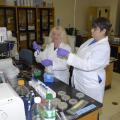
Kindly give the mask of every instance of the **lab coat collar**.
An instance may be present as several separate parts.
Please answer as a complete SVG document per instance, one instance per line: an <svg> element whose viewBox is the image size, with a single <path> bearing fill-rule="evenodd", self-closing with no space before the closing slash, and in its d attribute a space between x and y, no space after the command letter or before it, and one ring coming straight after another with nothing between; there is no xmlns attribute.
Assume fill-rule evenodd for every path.
<svg viewBox="0 0 120 120"><path fill-rule="evenodd" d="M54 51L54 43L52 41L51 45ZM59 46L59 48L62 48L63 44L62 41ZM57 47L56 51L58 49Z"/></svg>
<svg viewBox="0 0 120 120"><path fill-rule="evenodd" d="M53 45L54 45L54 42L50 43ZM61 41L60 46L63 44Z"/></svg>
<svg viewBox="0 0 120 120"><path fill-rule="evenodd" d="M97 42L97 43L101 43L107 41L108 41L108 36L107 36L102 39L98 41Z"/></svg>
<svg viewBox="0 0 120 120"><path fill-rule="evenodd" d="M63 43L61 42L59 47L62 47L63 45Z"/></svg>

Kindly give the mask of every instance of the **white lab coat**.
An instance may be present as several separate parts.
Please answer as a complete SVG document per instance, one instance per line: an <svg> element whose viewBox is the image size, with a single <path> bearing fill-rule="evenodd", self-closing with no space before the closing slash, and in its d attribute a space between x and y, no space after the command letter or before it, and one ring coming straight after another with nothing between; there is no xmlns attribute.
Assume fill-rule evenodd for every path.
<svg viewBox="0 0 120 120"><path fill-rule="evenodd" d="M58 49L54 50L54 43L51 43L45 47L47 48L42 52L40 52L37 56L37 52L35 52L35 55L34 53L37 62L39 63L42 61L40 60L49 59L53 61L53 66L46 67L47 71L49 68L49 71L52 71L55 77L60 80L67 84L69 84L69 66L68 66L65 58L63 59L59 58L57 55L57 50ZM60 48L63 48L69 51L70 52L71 52L71 48L68 44L62 43L60 44Z"/></svg>
<svg viewBox="0 0 120 120"><path fill-rule="evenodd" d="M94 38L92 38L87 41L82 45L81 46L78 50L77 55L70 53L67 61L68 64L73 66L74 68L72 78L72 80L76 89L77 89L89 96L102 103L103 101L104 91L106 75L105 72L105 67L109 64L110 56L110 48L108 40L108 37L104 37L106 38L102 39L99 41L90 45L89 45L93 39ZM98 76L101 78L102 82L100 84L99 81Z"/></svg>

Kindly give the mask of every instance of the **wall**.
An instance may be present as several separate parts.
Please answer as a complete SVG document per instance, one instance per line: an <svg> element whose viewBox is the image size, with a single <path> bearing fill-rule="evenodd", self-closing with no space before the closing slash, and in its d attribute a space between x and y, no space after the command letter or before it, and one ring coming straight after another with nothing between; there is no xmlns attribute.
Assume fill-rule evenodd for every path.
<svg viewBox="0 0 120 120"><path fill-rule="evenodd" d="M87 27L86 29L87 26L88 14L88 9L91 4L91 0L77 0L76 14L76 27L82 32L86 31Z"/></svg>
<svg viewBox="0 0 120 120"><path fill-rule="evenodd" d="M92 1L91 4L93 6L106 7L110 7L110 20L112 24L112 28L115 33L117 32L116 26L117 18L118 5L118 1L120 0L90 0Z"/></svg>
<svg viewBox="0 0 120 120"><path fill-rule="evenodd" d="M74 4L74 0L53 0L55 8L55 16L56 20L58 18L60 18L61 24L62 26L66 27L70 24L71 25L73 25L73 16L74 12L73 14L74 6L73 7Z"/></svg>
<svg viewBox="0 0 120 120"><path fill-rule="evenodd" d="M56 19L59 17L61 21L61 25L64 27L68 27L70 23L70 26L73 27L74 23L74 4L75 0L53 0L55 8L55 15ZM80 29L81 30L85 30L86 26L87 14L88 10L87 10L90 4L90 0L77 0L76 11L76 27Z"/></svg>
<svg viewBox="0 0 120 120"><path fill-rule="evenodd" d="M110 19L112 23L113 27L113 29L116 33L117 29L116 29L117 13L117 5L119 0L77 0L76 13L76 27L81 31L86 31L87 27L88 12L88 8L91 6L108 7L110 7ZM74 1L76 0L53 0L55 8L55 18L60 17L61 21L61 25L64 27L68 27L69 23L72 27L73 25L73 19L74 11L73 13L74 7Z"/></svg>

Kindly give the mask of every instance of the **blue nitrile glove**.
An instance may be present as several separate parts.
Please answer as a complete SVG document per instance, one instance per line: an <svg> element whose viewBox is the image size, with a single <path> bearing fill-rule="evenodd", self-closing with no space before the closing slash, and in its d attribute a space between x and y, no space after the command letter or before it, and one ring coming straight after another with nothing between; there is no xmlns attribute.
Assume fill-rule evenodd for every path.
<svg viewBox="0 0 120 120"><path fill-rule="evenodd" d="M41 63L42 65L46 67L52 65L53 65L53 64L52 60L48 59L44 59L46 60L42 60Z"/></svg>
<svg viewBox="0 0 120 120"><path fill-rule="evenodd" d="M62 48L58 48L57 53L58 56L63 57L68 57L69 53L70 52Z"/></svg>
<svg viewBox="0 0 120 120"><path fill-rule="evenodd" d="M34 50L39 51L40 51L41 48L36 42L35 40L32 44Z"/></svg>

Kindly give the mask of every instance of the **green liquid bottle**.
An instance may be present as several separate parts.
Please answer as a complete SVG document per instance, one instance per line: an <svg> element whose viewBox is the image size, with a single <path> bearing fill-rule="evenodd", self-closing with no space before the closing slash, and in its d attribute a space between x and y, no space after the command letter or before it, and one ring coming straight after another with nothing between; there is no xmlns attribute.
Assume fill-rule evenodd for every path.
<svg viewBox="0 0 120 120"><path fill-rule="evenodd" d="M47 103L44 107L44 111L43 116L44 120L55 120L56 118L56 110L54 106L52 105L53 95L49 93L46 95L46 99Z"/></svg>

